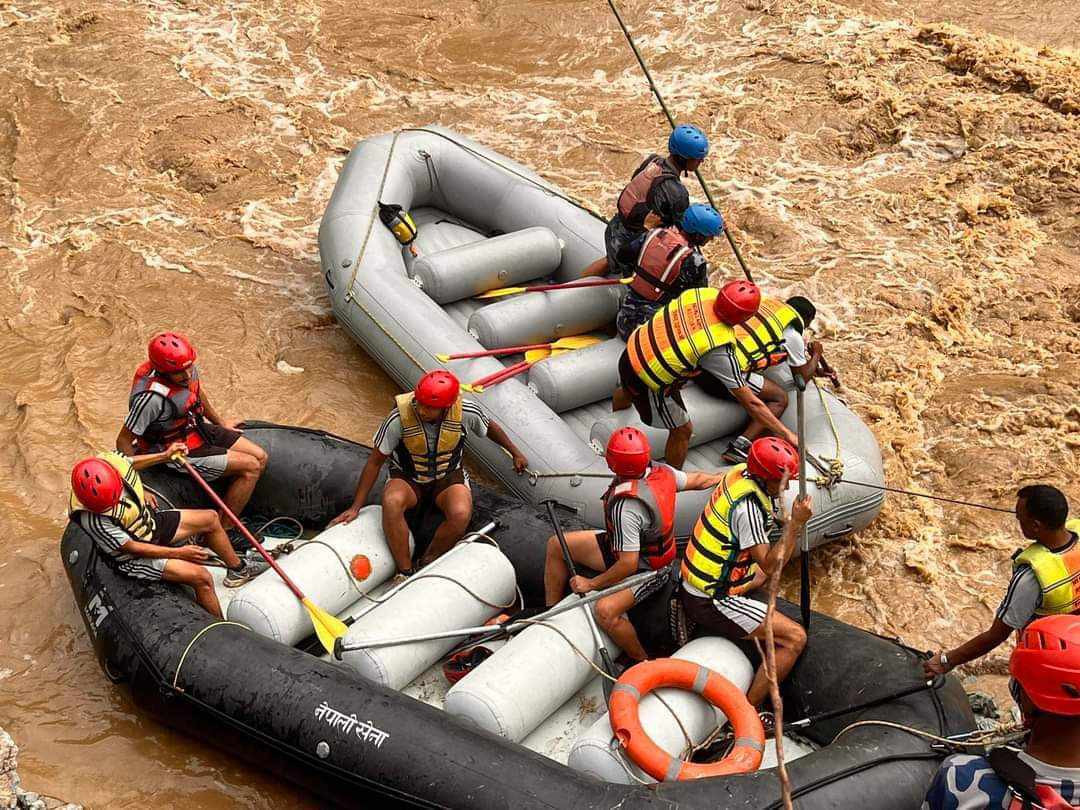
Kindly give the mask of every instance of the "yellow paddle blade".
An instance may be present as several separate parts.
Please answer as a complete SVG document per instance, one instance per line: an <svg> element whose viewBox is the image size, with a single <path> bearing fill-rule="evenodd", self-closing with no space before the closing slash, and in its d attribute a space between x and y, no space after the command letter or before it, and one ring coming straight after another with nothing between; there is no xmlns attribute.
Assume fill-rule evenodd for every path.
<svg viewBox="0 0 1080 810"><path fill-rule="evenodd" d="M480 385L476 385L469 383L464 383L460 385L461 390L465 391L469 393L480 393L484 390L484 386Z"/></svg>
<svg viewBox="0 0 1080 810"><path fill-rule="evenodd" d="M556 350L570 350L584 348L602 342L603 338L591 335L578 335L559 339L552 343L550 348Z"/></svg>
<svg viewBox="0 0 1080 810"><path fill-rule="evenodd" d="M531 350L525 353L525 360L531 364L535 363L552 355L554 350L548 348L544 349ZM555 350L554 353L561 353L559 350Z"/></svg>
<svg viewBox="0 0 1080 810"><path fill-rule="evenodd" d="M435 356L438 361L444 363L450 360L450 354L436 354Z"/></svg>
<svg viewBox="0 0 1080 810"><path fill-rule="evenodd" d="M311 618L317 636L320 642L327 651L332 653L335 646L335 639L343 637L349 629L341 620L318 607L306 597L301 601Z"/></svg>
<svg viewBox="0 0 1080 810"><path fill-rule="evenodd" d="M525 291L527 287L509 287L505 288L499 288L475 295L474 299L490 299L517 294Z"/></svg>

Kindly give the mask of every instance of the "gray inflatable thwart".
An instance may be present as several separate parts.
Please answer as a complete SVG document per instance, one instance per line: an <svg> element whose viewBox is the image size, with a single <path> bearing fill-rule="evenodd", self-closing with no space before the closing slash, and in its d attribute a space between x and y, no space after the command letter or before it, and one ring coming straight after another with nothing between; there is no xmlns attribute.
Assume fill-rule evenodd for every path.
<svg viewBox="0 0 1080 810"><path fill-rule="evenodd" d="M465 382L498 371L504 365L494 357L438 363L435 354L470 352L610 329L624 290L621 286L524 295L487 302L466 298L485 289L542 281L573 281L590 262L604 254L604 222L529 169L446 128L431 126L375 136L359 143L348 157L321 224L319 238L321 262L335 316L402 389L411 388L425 371L446 366ZM551 497L577 510L591 525L603 525L601 497L611 478L600 452L609 433L620 425L642 426L632 409L612 414L610 397L616 383L621 341L616 339L540 362L529 373L488 388L474 398L528 457L533 475L516 476L508 456L487 439L468 439L471 455L515 493L536 504ZM810 387L806 395L807 448L821 459L840 457L846 479L876 485L884 482L879 446L866 426L838 398ZM815 510L808 528L812 547L865 527L881 509L883 492L846 483L826 487L808 482ZM695 428L685 469L717 470L726 443L746 424L740 407L710 397L690 386L684 394ZM378 220L377 201L405 206L418 224L416 260ZM680 494L676 524L680 536L689 533L709 497L707 491ZM769 375L790 391L793 383L787 369L772 369ZM663 452L664 432L645 427L657 455ZM782 420L795 429L795 395Z"/></svg>

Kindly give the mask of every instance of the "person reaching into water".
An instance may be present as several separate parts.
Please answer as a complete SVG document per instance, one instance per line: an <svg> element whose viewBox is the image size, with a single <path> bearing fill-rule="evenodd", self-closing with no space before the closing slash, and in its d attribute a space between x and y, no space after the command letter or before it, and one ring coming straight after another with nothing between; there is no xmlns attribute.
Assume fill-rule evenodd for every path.
<svg viewBox="0 0 1080 810"><path fill-rule="evenodd" d="M231 479L223 499L235 515L241 514L268 462L268 452L243 436L240 421L223 419L210 404L198 373L196 349L185 336L173 331L154 335L148 346L148 360L136 369L129 398L129 413L115 441L120 452L130 456L140 453L156 453L172 442L181 441L188 447L189 463L207 482L223 478ZM223 514L219 516L233 543L242 544L242 536L229 517ZM170 464L174 469L183 470L177 464Z"/></svg>
<svg viewBox="0 0 1080 810"><path fill-rule="evenodd" d="M933 780L922 806L923 810L1073 810L1080 807L1080 615L1055 615L1036 619L1019 632L1017 645L1010 658L1011 689L1030 734L1022 749L1000 748L991 750L987 756L955 755L945 759Z"/></svg>
<svg viewBox="0 0 1080 810"><path fill-rule="evenodd" d="M680 393L681 387L701 373L713 375L746 410L751 418L760 419L768 429L795 445L797 438L747 384L736 360L734 327L756 314L760 301L760 291L752 282L732 281L719 288L696 288L684 292L633 332L619 361L620 386L613 394L613 410L622 410L633 404L643 423L669 431L665 452L665 462L678 469L685 462L693 427Z"/></svg>
<svg viewBox="0 0 1080 810"><path fill-rule="evenodd" d="M709 265L700 251L702 247L723 231L723 220L720 214L709 205L694 204L687 208L679 224L651 230L634 242L633 247L637 256L635 273L616 317L616 327L620 337L626 341L634 329L651 319L657 310L663 307L687 289L708 286Z"/></svg>
<svg viewBox="0 0 1080 810"><path fill-rule="evenodd" d="M603 275L614 271L626 278L633 274L635 253L632 247L633 241L652 228L673 226L680 222L689 205L689 194L679 177L696 170L709 152L708 139L700 129L692 125L684 124L675 127L668 139L669 155L665 158L655 154L649 155L635 171L629 183L623 188L617 200L617 212L610 220L605 231L606 255L590 264L583 272L583 277Z"/></svg>
<svg viewBox="0 0 1080 810"><path fill-rule="evenodd" d="M629 657L639 661L648 657L627 614L631 609L660 593L676 574L677 559L674 532L676 492L707 489L716 485L723 476L698 472L684 473L664 464L652 462L648 440L644 433L633 427L624 427L614 431L607 444L605 458L615 476L603 497L606 529L602 531L586 530L568 532L565 536L571 559L600 573L592 578L579 575L569 579L570 590L580 594L609 587L640 571L655 570L664 572L640 586L623 590L597 601L595 609L598 624ZM553 606L565 595L569 574L558 538L554 535L548 538L544 575L546 606Z"/></svg>
<svg viewBox="0 0 1080 810"><path fill-rule="evenodd" d="M381 501L383 529L399 572L410 576L414 569L409 547L409 530L404 513L419 506L434 504L445 516L419 564L427 564L451 548L463 535L472 517L472 497L468 477L462 465L466 437L472 436L488 437L510 453L515 470L521 475L528 466L527 459L516 447L499 425L489 420L477 404L463 399L458 379L451 372L439 369L425 373L412 391L396 396L396 407L386 418L375 435L372 451L362 472L352 505L331 521L330 526L353 521L364 506L385 462L391 459L391 475L384 488Z"/></svg>
<svg viewBox="0 0 1080 810"><path fill-rule="evenodd" d="M800 533L812 514L809 497L796 500L779 542L771 545L769 535L773 516L772 499L782 495L789 480L798 476L798 454L793 446L783 440L769 437L754 441L746 463L727 470L694 528L682 562L680 599L687 618L705 634L719 635L731 639L765 639L767 606L748 596L790 558ZM776 651L776 675L779 682L786 678L806 645L806 633L801 625L777 611L772 620ZM760 706L768 695L769 683L762 664L757 671L746 697L753 706Z"/></svg>
<svg viewBox="0 0 1080 810"><path fill-rule="evenodd" d="M224 583L225 587L236 587L245 583L265 567L244 563L233 549L215 511L208 509L160 509L154 495L145 489L138 470L167 462L173 454L186 452L184 443L174 442L161 452L126 457L112 451L79 461L72 470L69 518L89 534L99 549L111 559L122 574L137 579L153 582L162 580L190 586L194 590L196 602L219 620L222 614L212 578L205 564L212 550L228 568ZM198 544L193 540L200 540L210 549Z"/></svg>
<svg viewBox="0 0 1080 810"><path fill-rule="evenodd" d="M1050 485L1023 486L1018 492L1015 515L1022 534L1031 543L1013 556L1013 573L1006 593L989 628L955 648L936 653L923 665L928 677L944 674L961 665L986 655L1001 644L1015 631L1020 631L1038 616L1080 613L1080 520L1068 520L1068 501L1061 491Z"/></svg>

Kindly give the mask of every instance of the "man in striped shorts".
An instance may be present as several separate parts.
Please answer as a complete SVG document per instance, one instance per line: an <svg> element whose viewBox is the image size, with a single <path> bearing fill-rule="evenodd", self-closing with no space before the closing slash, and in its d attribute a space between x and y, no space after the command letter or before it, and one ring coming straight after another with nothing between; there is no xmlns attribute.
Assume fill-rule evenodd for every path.
<svg viewBox="0 0 1080 810"><path fill-rule="evenodd" d="M765 639L767 606L746 594L764 584L768 577L790 557L803 527L811 516L810 497L796 500L780 541L771 546L769 532L772 515L772 498L779 497L786 489L789 480L798 474L798 454L788 442L775 438L761 438L752 443L747 463L728 469L695 526L681 568L682 586L680 597L686 617L706 633L734 639ZM778 682L787 676L806 645L806 634L802 626L777 611L772 619ZM746 696L752 705L759 706L768 695L769 684L761 665Z"/></svg>

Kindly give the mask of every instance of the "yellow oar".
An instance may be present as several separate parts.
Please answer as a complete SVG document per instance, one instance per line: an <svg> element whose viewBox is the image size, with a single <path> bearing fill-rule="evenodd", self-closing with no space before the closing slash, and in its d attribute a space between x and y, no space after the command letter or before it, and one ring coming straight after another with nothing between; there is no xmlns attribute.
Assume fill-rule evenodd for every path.
<svg viewBox="0 0 1080 810"><path fill-rule="evenodd" d="M576 345L554 350L545 348L531 350L525 353L525 360L505 368L492 374L462 386L467 391L474 393L480 393L487 388L526 371L533 365L552 355L556 355L602 342L602 338L591 336L578 336Z"/></svg>
<svg viewBox="0 0 1080 810"><path fill-rule="evenodd" d="M177 453L170 458L183 465L187 471L206 492L214 503L229 517L243 535L262 556L281 578L309 613L316 634L320 642L329 653L334 651L335 639L343 637L349 629L341 620L320 608L308 599L265 549L195 469L189 463L183 454Z"/></svg>
<svg viewBox="0 0 1080 810"><path fill-rule="evenodd" d="M564 283L560 284L499 288L476 295L475 299L490 299L523 293L557 291L595 287L623 285L632 283L633 277L617 279L602 278Z"/></svg>
<svg viewBox="0 0 1080 810"><path fill-rule="evenodd" d="M497 348L474 352L451 354L436 354L435 356L439 361L444 363L453 360L512 354L526 353L535 350L569 350L581 348L594 344L598 340L592 336L572 336L559 339L553 342L532 344Z"/></svg>

